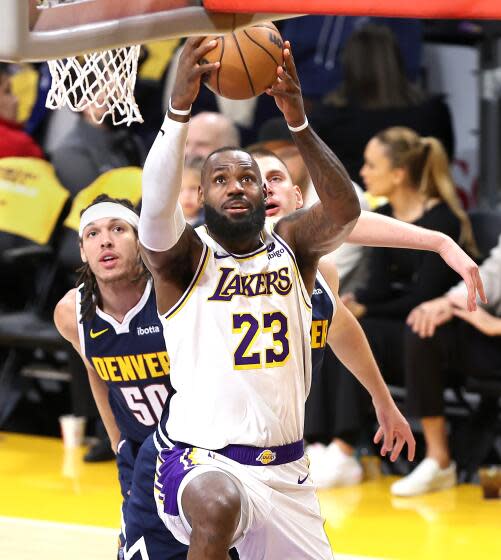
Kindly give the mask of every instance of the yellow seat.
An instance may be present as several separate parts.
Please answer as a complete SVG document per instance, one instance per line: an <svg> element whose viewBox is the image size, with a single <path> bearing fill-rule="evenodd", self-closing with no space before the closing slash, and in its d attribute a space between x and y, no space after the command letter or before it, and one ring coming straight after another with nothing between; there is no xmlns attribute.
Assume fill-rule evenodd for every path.
<svg viewBox="0 0 501 560"><path fill-rule="evenodd" d="M138 204L141 198L142 190L141 184L142 174L141 168L137 167L124 167L110 170L98 177L95 181L85 188L80 191L75 197L70 211L63 225L73 230L78 232L80 220L80 213L85 208L99 195L106 194L114 198L122 198L129 199L134 205Z"/></svg>
<svg viewBox="0 0 501 560"><path fill-rule="evenodd" d="M58 181L54 168L49 162L36 158L1 158L0 163L0 231L16 235L42 245L48 243L69 196L69 192Z"/></svg>

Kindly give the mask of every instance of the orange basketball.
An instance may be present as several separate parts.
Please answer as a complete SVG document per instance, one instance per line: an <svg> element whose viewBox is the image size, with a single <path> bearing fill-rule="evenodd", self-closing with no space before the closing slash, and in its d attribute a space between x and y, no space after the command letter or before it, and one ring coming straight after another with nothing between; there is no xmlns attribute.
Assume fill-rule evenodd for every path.
<svg viewBox="0 0 501 560"><path fill-rule="evenodd" d="M217 40L217 46L200 60L201 64L219 61L221 64L218 70L207 76L204 81L205 85L217 94L230 99L246 99L260 95L275 81L277 66L283 63L283 41L277 28L271 23L264 23L216 37L210 36L203 41Z"/></svg>

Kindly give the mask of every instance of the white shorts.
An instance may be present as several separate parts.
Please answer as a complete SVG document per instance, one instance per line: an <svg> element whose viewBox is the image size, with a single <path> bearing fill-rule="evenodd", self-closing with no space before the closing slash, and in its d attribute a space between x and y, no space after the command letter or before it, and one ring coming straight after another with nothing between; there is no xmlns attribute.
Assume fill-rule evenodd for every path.
<svg viewBox="0 0 501 560"><path fill-rule="evenodd" d="M309 476L308 462L305 456L293 462L272 466L253 466L243 465L212 451L196 448L174 450L163 450L158 458L155 485L155 497L159 515L176 539L185 544L189 544L191 528L184 515L181 503L182 492L192 479L208 471L222 472L230 476L239 489L241 497L241 518L232 546L236 547L242 560L329 560L333 558L331 547L324 529L324 525L314 487Z"/></svg>

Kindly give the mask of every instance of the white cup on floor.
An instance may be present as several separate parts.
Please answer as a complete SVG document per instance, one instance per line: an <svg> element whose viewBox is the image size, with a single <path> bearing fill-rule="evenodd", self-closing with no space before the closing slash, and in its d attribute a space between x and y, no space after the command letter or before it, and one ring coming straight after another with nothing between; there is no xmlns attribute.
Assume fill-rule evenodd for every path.
<svg viewBox="0 0 501 560"><path fill-rule="evenodd" d="M86 418L73 415L64 415L59 418L64 447L67 448L73 448L81 446L83 443L85 431Z"/></svg>

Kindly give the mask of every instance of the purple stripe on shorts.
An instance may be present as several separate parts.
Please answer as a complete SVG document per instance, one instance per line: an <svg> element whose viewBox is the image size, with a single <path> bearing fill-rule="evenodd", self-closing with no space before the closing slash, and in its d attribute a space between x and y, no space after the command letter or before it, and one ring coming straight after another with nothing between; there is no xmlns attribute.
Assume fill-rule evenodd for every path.
<svg viewBox="0 0 501 560"><path fill-rule="evenodd" d="M157 464L157 474L154 487L161 492L163 511L170 515L179 515L177 500L178 491L183 479L191 470L204 463L202 458L202 462L199 462L201 458L197 453L197 448L179 443L171 449L164 449L159 453L160 460ZM287 445L263 448L240 445L230 445L220 450L208 452L209 457L217 453L242 464L253 466L274 465L280 465L300 459L304 453L303 440ZM208 450L199 450L204 452L206 457Z"/></svg>
<svg viewBox="0 0 501 560"><path fill-rule="evenodd" d="M280 465L295 461L301 458L304 454L304 444L302 440L290 444L279 446L266 447L260 448L251 446L239 445L229 445L222 449L214 450L214 452L224 456L241 464L252 466L256 466L269 465L273 466ZM176 449L184 449L192 446L186 444L178 443L175 446Z"/></svg>

